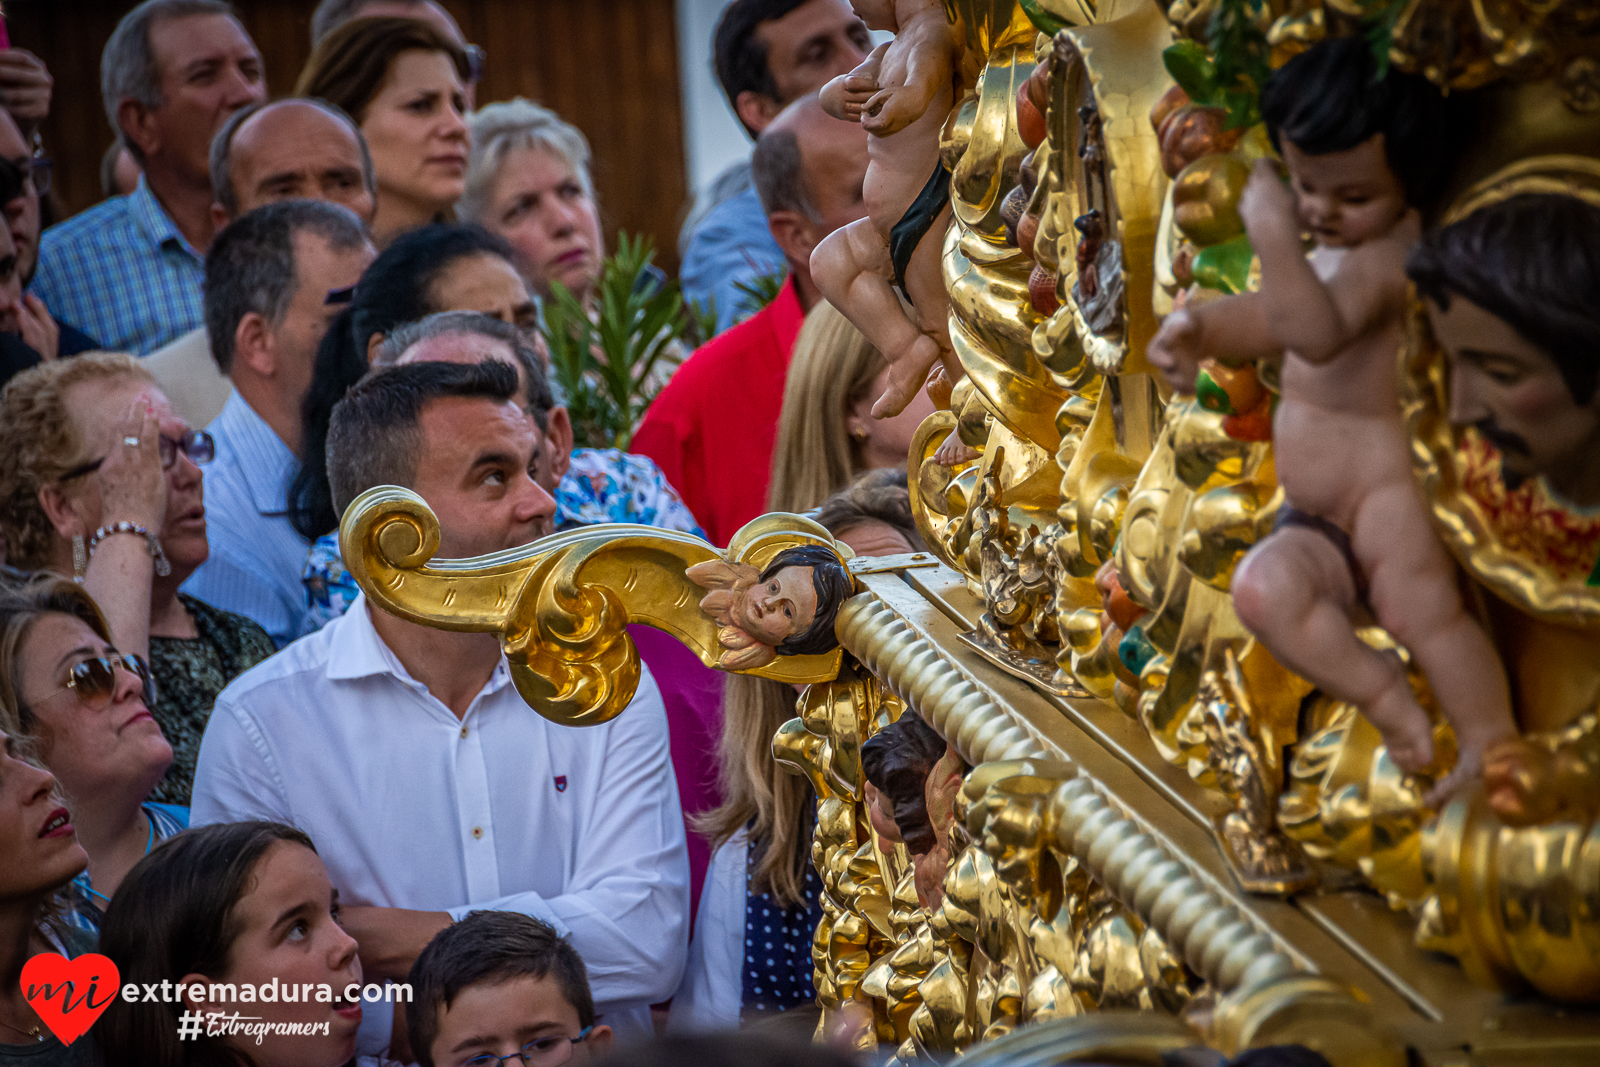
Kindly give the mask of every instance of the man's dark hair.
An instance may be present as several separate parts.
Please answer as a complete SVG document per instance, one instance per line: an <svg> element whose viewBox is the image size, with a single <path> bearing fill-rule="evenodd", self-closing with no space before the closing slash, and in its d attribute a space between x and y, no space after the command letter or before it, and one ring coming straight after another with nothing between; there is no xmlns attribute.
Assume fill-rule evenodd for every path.
<svg viewBox="0 0 1600 1067"><path fill-rule="evenodd" d="M1456 295L1496 316L1545 353L1556 364L1576 404L1591 403L1600 384L1600 208L1575 196L1551 193L1520 195L1476 211L1459 221L1425 234L1410 256L1406 270L1420 294L1446 310Z"/></svg>
<svg viewBox="0 0 1600 1067"><path fill-rule="evenodd" d="M311 384L302 408L304 458L289 490L290 522L308 542L337 529L338 524L324 464L326 440L333 407L369 370L368 353L371 338L442 309L435 303L434 286L463 258L490 254L511 263L513 254L505 240L478 227L434 224L398 236L364 272L347 308L333 321L318 350Z"/></svg>
<svg viewBox="0 0 1600 1067"><path fill-rule="evenodd" d="M821 222L821 217L807 194L802 155L798 138L791 129L765 131L758 139L751 158L751 177L765 214L769 216L780 211L793 211L814 222Z"/></svg>
<svg viewBox="0 0 1600 1067"><path fill-rule="evenodd" d="M446 397L480 398L503 403L514 400L518 381L513 367L498 360L487 360L476 365L424 362L376 370L356 384L333 409L326 445L326 463L335 511L341 513L358 494L380 485L412 486L422 444L420 417L427 403Z"/></svg>
<svg viewBox="0 0 1600 1067"><path fill-rule="evenodd" d="M1392 65L1380 80L1370 45L1361 36L1325 39L1293 58L1271 76L1261 92L1260 108L1275 148L1286 138L1305 154L1319 155L1352 149L1382 133L1386 158L1412 206L1425 206L1448 171L1456 131L1455 110L1432 83L1420 75L1403 72Z"/></svg>
<svg viewBox="0 0 1600 1067"><path fill-rule="evenodd" d="M889 798L893 806L893 818L909 852L916 856L931 851L938 841L927 812L925 787L928 776L947 750L946 741L915 712L908 709L892 724L881 730L862 745L860 756L864 777L881 793Z"/></svg>
<svg viewBox="0 0 1600 1067"><path fill-rule="evenodd" d="M585 966L577 951L549 925L526 914L504 911L477 911L437 933L416 959L407 977L414 996L406 1006L406 1021L413 1055L422 1067L435 1067L431 1048L439 1033L441 1018L462 991L478 984L497 984L517 978L554 978L564 999L576 1010L581 1028L593 1026L596 1017Z"/></svg>
<svg viewBox="0 0 1600 1067"><path fill-rule="evenodd" d="M359 149L364 187L376 202L377 190L374 164L365 138L360 128L348 114L333 104L314 98L289 98L289 101L267 101L251 104L234 113L213 138L209 152L209 165L214 199L230 219L238 216L239 202L231 167L231 154L234 138L243 124L262 110L290 101L315 107L344 124L353 134Z"/></svg>
<svg viewBox="0 0 1600 1067"><path fill-rule="evenodd" d="M526 406L542 432L548 428L548 420L554 401L542 360L521 331L500 319L476 311L445 311L396 327L385 339L372 362L374 367L395 366L409 349L424 341L439 337L463 334L481 336L506 345L519 365L527 387Z"/></svg>
<svg viewBox="0 0 1600 1067"><path fill-rule="evenodd" d="M834 625L838 610L853 593L853 582L833 551L820 545L806 545L780 552L760 575L760 582L766 582L787 567L810 567L817 604L813 621L807 629L786 639L774 648L777 654L787 656L823 654L838 646Z"/></svg>
<svg viewBox="0 0 1600 1067"><path fill-rule="evenodd" d="M752 91L783 104L779 89L769 67L767 47L756 32L760 24L781 18L808 0L733 0L724 11L716 27L713 43L715 74L737 118L737 99L742 92ZM753 136L757 133L746 125L747 131Z"/></svg>
<svg viewBox="0 0 1600 1067"><path fill-rule="evenodd" d="M367 241L361 221L346 208L327 202L305 199L295 199L262 206L232 222L217 235L205 258L204 313L212 356L224 375L231 372L235 351L235 336L240 322L248 313L258 313L271 324L280 323L299 287L293 240L300 233L314 233L339 251L361 248Z"/></svg>

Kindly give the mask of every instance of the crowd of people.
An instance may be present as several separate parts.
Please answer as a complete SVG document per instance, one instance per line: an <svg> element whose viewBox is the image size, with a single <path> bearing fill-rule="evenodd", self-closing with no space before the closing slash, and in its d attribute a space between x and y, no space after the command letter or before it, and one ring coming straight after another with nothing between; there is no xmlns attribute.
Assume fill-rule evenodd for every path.
<svg viewBox="0 0 1600 1067"><path fill-rule="evenodd" d="M559 1067L672 1030L649 1062L803 1062L766 1038L708 1053L687 1036L780 1016L798 1036L815 1028L810 953L819 882L808 857L815 802L803 780L778 770L768 740L795 708L795 691L772 681L715 673L665 634L632 628L645 665L630 707L605 726L564 728L532 712L517 693L496 636L424 628L366 601L339 553L338 521L354 497L379 484L411 487L440 517L442 557L481 556L591 523L632 522L699 535L718 545L766 510L809 512L859 554L922 549L909 507L904 456L926 403L893 420L869 417L887 370L882 356L817 293L809 254L830 233L864 216L865 132L822 111L815 93L871 50L867 29L844 0L733 0L715 30L716 73L755 149L703 195L683 228L683 294L714 315L716 334L670 371L625 451L578 444L539 326L557 282L595 315L605 247L586 138L537 102L478 100L484 56L435 0L322 0L312 20L313 53L286 97L236 13L223 0L144 0L125 15L103 49L100 84L115 141L102 166L103 202L46 228L51 165L37 133L53 91L45 61L13 48L0 70L0 546L0 802L7 808L0 843L0 1064L396 1064ZM40 952L109 955L127 984L178 984L171 1000L115 1000L87 1036L63 1045L20 990L21 966ZM180 1016L205 1009L207 986L326 984L333 997L255 1006L265 1023L315 1023L317 1037L216 1033L182 1041ZM350 996L351 986L407 984L411 998ZM771 303L750 300L755 280L783 276Z"/></svg>

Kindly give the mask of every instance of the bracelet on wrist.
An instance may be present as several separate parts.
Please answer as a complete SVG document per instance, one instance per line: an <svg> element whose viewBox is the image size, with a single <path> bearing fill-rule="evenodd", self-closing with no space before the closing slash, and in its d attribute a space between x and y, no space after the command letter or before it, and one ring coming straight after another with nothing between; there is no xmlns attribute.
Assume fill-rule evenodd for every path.
<svg viewBox="0 0 1600 1067"><path fill-rule="evenodd" d="M114 534L135 534L145 538L149 555L154 559L155 573L160 576L171 575L171 566L164 553L158 537L144 526L128 521L122 521L101 527L94 532L88 546L88 552L90 556L101 541Z"/></svg>

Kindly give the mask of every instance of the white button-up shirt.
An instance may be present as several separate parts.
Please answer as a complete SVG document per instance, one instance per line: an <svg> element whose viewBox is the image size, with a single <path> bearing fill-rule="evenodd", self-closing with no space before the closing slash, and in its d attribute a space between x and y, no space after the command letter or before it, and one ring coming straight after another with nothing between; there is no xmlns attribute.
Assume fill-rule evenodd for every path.
<svg viewBox="0 0 1600 1067"><path fill-rule="evenodd" d="M294 825L311 836L344 903L448 912L457 920L474 910L513 910L541 918L569 937L586 964L597 1009L621 1036L650 1034L649 1004L667 1000L679 982L686 955L689 877L682 816L670 758L667 720L659 690L646 668L629 708L606 725L563 728L536 714L518 695L504 659L460 720L407 671L373 628L364 595L343 616L236 679L218 698L201 744L193 796L193 825L264 818ZM381 1002L367 1005L357 1051L368 1056L387 1046L393 1017Z"/></svg>

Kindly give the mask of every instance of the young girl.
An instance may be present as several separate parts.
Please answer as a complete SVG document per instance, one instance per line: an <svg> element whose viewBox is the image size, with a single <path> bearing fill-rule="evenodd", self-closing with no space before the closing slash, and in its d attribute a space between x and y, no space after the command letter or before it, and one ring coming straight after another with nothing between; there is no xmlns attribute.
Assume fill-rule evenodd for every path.
<svg viewBox="0 0 1600 1067"><path fill-rule="evenodd" d="M117 963L123 984L201 986L207 994L136 1003L117 998L95 1026L106 1063L130 1067L338 1067L351 1059L362 1014L359 999L345 999L346 989L363 981L356 943L338 924L338 896L308 836L290 827L265 821L215 825L182 833L160 845L128 874L108 909L101 930L100 951ZM223 1019L236 1014L251 1024L312 1024L298 1033L224 1033ZM231 1000L210 993L222 985L259 990L277 981L278 993L273 1000ZM203 1015L201 1036L188 1040L178 1039L180 1017L188 1011ZM329 998L300 996L306 985L332 990Z"/></svg>

